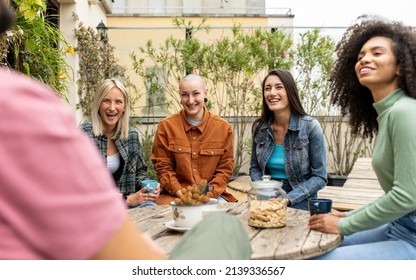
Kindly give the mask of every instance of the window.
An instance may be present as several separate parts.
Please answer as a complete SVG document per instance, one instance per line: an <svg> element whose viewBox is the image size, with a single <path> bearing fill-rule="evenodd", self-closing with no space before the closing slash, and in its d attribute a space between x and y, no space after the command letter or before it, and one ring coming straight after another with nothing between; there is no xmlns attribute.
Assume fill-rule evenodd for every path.
<svg viewBox="0 0 416 280"><path fill-rule="evenodd" d="M146 92L146 104L145 109L146 111L154 109L156 110L165 108L166 100L166 96L165 90L166 86L165 77L165 70L162 68L147 68L146 73L147 73Z"/></svg>

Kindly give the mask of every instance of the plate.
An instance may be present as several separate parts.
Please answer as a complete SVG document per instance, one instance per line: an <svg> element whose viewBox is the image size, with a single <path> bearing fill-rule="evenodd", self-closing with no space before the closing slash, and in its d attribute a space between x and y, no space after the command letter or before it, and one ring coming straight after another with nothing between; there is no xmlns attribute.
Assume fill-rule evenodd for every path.
<svg viewBox="0 0 416 280"><path fill-rule="evenodd" d="M190 228L186 228L178 227L175 225L175 221L173 220L167 222L163 225L166 227L173 230L180 232L184 232L190 230Z"/></svg>
<svg viewBox="0 0 416 280"><path fill-rule="evenodd" d="M214 198L210 198L210 201L206 204L216 204L218 201L218 199Z"/></svg>

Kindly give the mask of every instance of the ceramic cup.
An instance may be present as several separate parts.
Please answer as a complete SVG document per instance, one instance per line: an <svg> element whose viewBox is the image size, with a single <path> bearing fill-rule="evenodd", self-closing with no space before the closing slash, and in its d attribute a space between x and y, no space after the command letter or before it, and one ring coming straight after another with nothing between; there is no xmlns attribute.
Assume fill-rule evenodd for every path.
<svg viewBox="0 0 416 280"><path fill-rule="evenodd" d="M175 222L175 226L177 227L184 228L191 228L194 226L203 219L202 213L203 209L203 205L180 206L177 205L173 202L171 202L172 208L173 217Z"/></svg>
<svg viewBox="0 0 416 280"><path fill-rule="evenodd" d="M198 205L180 206L175 204L175 202L171 202L173 217L176 227L185 228L191 228L201 221L203 220L205 211L213 211L215 208L218 201L217 199L210 199L209 203L202 205Z"/></svg>
<svg viewBox="0 0 416 280"><path fill-rule="evenodd" d="M153 180L149 179L150 180L145 180L141 181L141 184L142 188L146 188L146 192L149 193L154 193L156 190L158 183L158 181L157 180Z"/></svg>
<svg viewBox="0 0 416 280"><path fill-rule="evenodd" d="M308 200L308 204L310 215L318 214L322 214L331 212L332 206L332 201L331 199L317 198L315 199L310 199Z"/></svg>

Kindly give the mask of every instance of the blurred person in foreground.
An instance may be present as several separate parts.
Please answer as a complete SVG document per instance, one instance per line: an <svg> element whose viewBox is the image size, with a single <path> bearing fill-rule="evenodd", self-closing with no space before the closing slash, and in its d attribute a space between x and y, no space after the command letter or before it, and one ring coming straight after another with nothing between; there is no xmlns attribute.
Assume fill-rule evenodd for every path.
<svg viewBox="0 0 416 280"><path fill-rule="evenodd" d="M91 105L91 118L82 124L81 128L89 135L96 145L105 161L120 192L129 208L139 207L156 206L155 201L159 196L159 184L154 193L146 192L146 188L142 188L141 182L148 179L147 174L147 166L143 157L139 134L138 130L130 125L130 100L126 89L120 81L114 78L110 78L102 81L98 86Z"/></svg>
<svg viewBox="0 0 416 280"><path fill-rule="evenodd" d="M416 259L416 128L416 33L414 28L395 21L391 21L374 16L361 16L346 32L337 46L336 51L337 56L331 76L330 89L333 104L339 105L343 114L348 116L354 133L362 133L365 138L377 134L376 144L373 152L372 165L381 186L385 194L372 203L353 211L343 213L335 211L329 214L313 215L309 221L309 228L330 233L341 233L344 237L343 245L317 259Z"/></svg>
<svg viewBox="0 0 416 280"><path fill-rule="evenodd" d="M67 260L82 259L173 259L248 259L251 251L247 234L238 219L230 215L217 215L203 221L185 235L169 255L158 247L148 236L139 232L129 218L125 206L118 193L113 180L95 146L76 124L69 107L64 104L51 89L32 79L15 72L0 67L0 114L4 121L0 123L0 228L0 259L63 259ZM7 31L13 21L7 20L14 13L7 7L6 0L0 0L0 31ZM221 241L221 246L215 247L208 241L212 239Z"/></svg>
<svg viewBox="0 0 416 280"><path fill-rule="evenodd" d="M253 141L249 173L252 181L262 180L262 175L270 175L273 180L281 181L284 189L288 196L288 206L298 209L308 210L308 199L317 197L317 192L327 184L326 161L326 155L324 137L320 124L317 119L307 115L302 106L295 81L289 71L278 69L269 72L262 82L263 101L261 117L254 122L252 131Z"/></svg>
<svg viewBox="0 0 416 280"><path fill-rule="evenodd" d="M182 79L179 84L179 93L183 109L179 112L162 120L158 125L153 145L151 158L158 175L158 179L164 191L156 202L158 204L166 204L183 195L181 189L199 183L204 179L213 187L212 191L207 193L210 198L217 198L223 202L237 202L236 198L226 191L227 184L232 175L234 166L233 149L233 134L231 125L224 119L207 110L206 106L208 91L201 76L194 74L189 74Z"/></svg>

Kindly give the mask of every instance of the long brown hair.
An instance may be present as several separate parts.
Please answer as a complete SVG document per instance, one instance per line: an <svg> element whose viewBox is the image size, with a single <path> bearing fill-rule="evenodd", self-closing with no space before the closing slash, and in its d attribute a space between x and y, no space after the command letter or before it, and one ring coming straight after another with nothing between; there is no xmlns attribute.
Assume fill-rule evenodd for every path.
<svg viewBox="0 0 416 280"><path fill-rule="evenodd" d="M281 69L274 69L267 74L263 80L262 85L262 109L260 118L255 121L253 125L253 129L256 128L253 134L253 138L257 133L262 124L267 123L273 116L273 112L269 108L264 97L265 87L266 80L271 76L278 76L282 82L286 90L291 111L296 114L302 116L306 116L307 114L302 106L297 87L293 77L289 71Z"/></svg>

